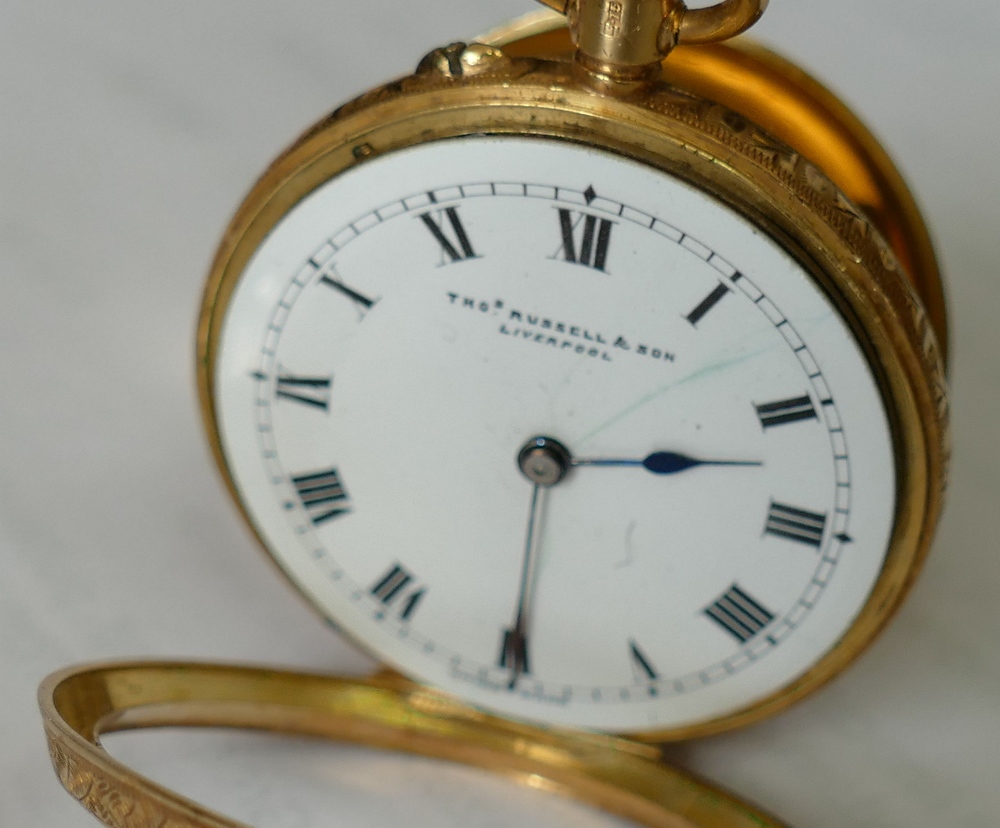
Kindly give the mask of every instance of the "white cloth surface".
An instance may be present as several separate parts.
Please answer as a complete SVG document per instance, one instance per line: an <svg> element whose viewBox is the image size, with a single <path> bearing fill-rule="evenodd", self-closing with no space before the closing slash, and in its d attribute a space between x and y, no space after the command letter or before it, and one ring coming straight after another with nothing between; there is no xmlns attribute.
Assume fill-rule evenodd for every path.
<svg viewBox="0 0 1000 828"><path fill-rule="evenodd" d="M0 827L93 826L93 819L61 791L48 764L34 690L43 675L72 662L133 656L213 658L359 672L373 665L319 621L261 554L229 502L203 438L194 386L193 332L202 284L216 242L238 200L275 153L336 104L377 83L410 70L426 49L464 37L531 8L526 0L391 2L180 0L168 2L5 0L0 11L0 725ZM764 805L796 826L988 826L1000 823L1000 614L996 595L1000 579L1000 442L996 429L1000 407L1000 168L995 155L1000 126L1000 5L982 0L942 6L929 0L774 0L755 36L802 63L842 94L885 141L926 209L951 286L955 459L948 509L927 569L895 623L851 670L823 691L769 722L675 749L678 760ZM325 825L526 825L612 824L433 764L378 754L245 736L161 736L116 736L115 749L260 828L308 828Z"/></svg>

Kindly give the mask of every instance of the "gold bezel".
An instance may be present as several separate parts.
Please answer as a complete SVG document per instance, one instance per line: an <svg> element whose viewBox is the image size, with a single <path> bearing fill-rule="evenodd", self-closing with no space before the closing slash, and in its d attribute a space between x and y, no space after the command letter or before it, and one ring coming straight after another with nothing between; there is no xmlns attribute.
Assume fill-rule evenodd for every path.
<svg viewBox="0 0 1000 828"><path fill-rule="evenodd" d="M295 204L324 182L366 160L421 143L470 134L531 135L582 143L618 154L686 180L729 205L777 241L806 268L841 311L865 351L879 381L894 435L897 479L896 521L886 562L864 608L840 642L803 675L774 694L730 715L680 728L626 734L641 740L663 741L698 737L743 725L777 712L826 683L858 656L897 610L928 550L941 507L948 459L947 413L942 360L934 330L895 253L863 210L857 207L811 161L732 110L663 83L619 97L598 93L589 77L572 64L478 52L463 75L444 71L456 61L425 61L419 73L376 90L341 108L306 134L272 165L248 196L229 227L213 265L204 297L198 333L198 379L202 410L213 452L231 491L251 527L255 524L231 477L220 442L214 402L214 372L220 328L232 293L252 253Z"/></svg>

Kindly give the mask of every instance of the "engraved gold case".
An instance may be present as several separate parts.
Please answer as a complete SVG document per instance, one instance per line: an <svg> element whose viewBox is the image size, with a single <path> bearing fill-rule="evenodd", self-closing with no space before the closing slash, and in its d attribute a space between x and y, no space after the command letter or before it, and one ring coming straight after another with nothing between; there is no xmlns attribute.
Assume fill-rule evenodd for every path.
<svg viewBox="0 0 1000 828"><path fill-rule="evenodd" d="M864 128L821 86L772 54L753 47L726 45L680 48L665 61L664 82L617 88L570 61L566 31L546 19L492 35L492 44L456 45L429 54L414 75L377 89L344 106L307 133L272 165L235 216L214 264L203 304L198 346L199 385L206 424L220 467L251 525L259 527L232 476L220 440L215 399L219 332L239 278L260 244L291 209L320 185L377 157L433 142L466 135L537 136L591 146L677 177L732 208L787 251L815 279L854 332L876 374L892 429L898 491L891 543L878 579L850 628L813 666L777 691L725 715L683 726L628 732L633 737L655 741L703 736L769 716L824 684L861 652L897 610L927 553L940 510L948 457L942 345L947 339L941 283L925 229L913 201L892 164Z"/></svg>

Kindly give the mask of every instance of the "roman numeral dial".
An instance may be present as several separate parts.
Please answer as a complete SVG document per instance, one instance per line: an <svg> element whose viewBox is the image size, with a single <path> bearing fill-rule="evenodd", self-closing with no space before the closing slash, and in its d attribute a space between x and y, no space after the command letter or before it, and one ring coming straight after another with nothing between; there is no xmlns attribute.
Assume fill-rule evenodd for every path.
<svg viewBox="0 0 1000 828"><path fill-rule="evenodd" d="M562 244L557 255L567 262L578 264L605 272L614 221L587 213L578 213L565 208L558 208L559 226Z"/></svg>
<svg viewBox="0 0 1000 828"><path fill-rule="evenodd" d="M775 615L735 582L724 594L703 610L704 614L726 632L742 643L746 643L760 632L774 619Z"/></svg>
<svg viewBox="0 0 1000 828"><path fill-rule="evenodd" d="M418 217L440 246L442 253L442 264L459 262L470 259L478 258L459 214L458 207L449 206L442 209L425 212Z"/></svg>
<svg viewBox="0 0 1000 828"><path fill-rule="evenodd" d="M704 317L730 293L730 289L724 283L720 283L685 317L692 326L696 326Z"/></svg>
<svg viewBox="0 0 1000 828"><path fill-rule="evenodd" d="M754 405L761 424L765 429L806 420L817 420L817 413L809 396L804 395L768 403Z"/></svg>
<svg viewBox="0 0 1000 828"><path fill-rule="evenodd" d="M356 305L362 313L371 309L375 305L376 300L367 296L346 284L334 275L325 275L320 278L320 283L332 289L348 299Z"/></svg>
<svg viewBox="0 0 1000 828"><path fill-rule="evenodd" d="M634 640L629 640L629 653L634 671L637 677L654 681L659 678L659 674L653 666L651 661Z"/></svg>
<svg viewBox="0 0 1000 828"><path fill-rule="evenodd" d="M772 502L768 514L765 526L765 532L772 535L816 547L821 547L827 518L826 514L819 513L783 504Z"/></svg>
<svg viewBox="0 0 1000 828"><path fill-rule="evenodd" d="M275 384L275 398L289 400L310 407L318 408L325 411L329 409L330 397L330 391L333 380L332 376L299 376L286 372L281 372L277 378Z"/></svg>
<svg viewBox="0 0 1000 828"><path fill-rule="evenodd" d="M516 680L516 676L531 673L528 652L528 639L515 629L507 629L502 632L500 654L496 665L502 669L513 671L515 677L512 681L512 685Z"/></svg>
<svg viewBox="0 0 1000 828"><path fill-rule="evenodd" d="M895 505L893 435L882 423L883 389L843 360L872 350L839 337L838 309L795 258L798 248L783 247L742 216L657 170L567 141L493 134L376 150L289 207L293 216L232 265L245 270L217 317L219 341L210 349L221 451L255 529L309 599L390 667L480 708L514 719L609 732L679 732L698 723L723 721L792 685L847 635L886 566L881 545L896 524L876 525ZM854 589L854 604L841 612L838 602ZM653 192L661 177L672 189Z"/></svg>
<svg viewBox="0 0 1000 828"><path fill-rule="evenodd" d="M426 594L427 589L416 581L415 577L399 564L395 564L371 587L370 592L386 610L393 609L397 611L400 620L409 621Z"/></svg>
<svg viewBox="0 0 1000 828"><path fill-rule="evenodd" d="M314 525L320 525L349 513L351 509L348 495L335 468L331 468L323 471L311 472L292 477L291 481L307 514Z"/></svg>

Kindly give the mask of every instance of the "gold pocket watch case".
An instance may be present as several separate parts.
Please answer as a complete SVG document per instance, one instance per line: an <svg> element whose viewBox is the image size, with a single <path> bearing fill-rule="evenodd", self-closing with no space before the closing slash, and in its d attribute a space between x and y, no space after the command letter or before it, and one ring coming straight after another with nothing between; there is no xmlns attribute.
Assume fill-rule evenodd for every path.
<svg viewBox="0 0 1000 828"><path fill-rule="evenodd" d="M932 542L947 478L946 315L941 280L929 235L908 188L879 144L837 98L790 63L758 46L723 40L754 22L767 4L732 0L702 11L649 0L555 2L569 17L543 11L466 44L433 50L413 73L344 105L282 153L251 191L226 232L206 288L198 335L199 391L211 445L236 502L277 565L314 606L343 632L399 672L365 684L186 665L110 667L55 676L42 688L51 744L66 783L84 731L167 722L277 727L399 747L549 780L549 785L647 824L737 826L778 822L657 765L649 743L706 736L770 716L819 688L855 660L899 608ZM142 797L144 789L88 753L89 770ZM150 813L205 822L160 791ZM202 699L199 709L168 709L181 700ZM261 705L293 710L268 719Z"/></svg>
<svg viewBox="0 0 1000 828"><path fill-rule="evenodd" d="M865 131L822 89L768 53L724 47L678 49L664 63L683 57L673 85L595 75L568 59L565 29L494 46L458 44L429 54L415 74L346 104L287 151L255 187L227 233L207 289L199 340L202 402L220 465L252 526L291 578L329 618L403 672L503 715L662 740L704 735L767 715L822 684L854 658L897 608L928 547L939 510L946 458L945 404L938 341L945 337L941 285L924 227L899 176ZM809 633L810 645L778 669L783 636L836 599L842 609ZM597 470L595 466L665 455L685 458L683 469ZM777 670L750 690L723 691L751 661ZM816 356L805 330L835 316L841 327ZM805 291L784 297L761 279L796 270ZM525 450L560 468L554 486L527 469ZM687 653L652 646L658 631L674 628ZM836 568L852 596L821 600ZM612 561L620 534L641 566ZM369 275L402 269L411 275L397 287ZM810 150L828 160L850 195L805 153ZM527 647L526 615L547 616ZM542 661L575 660L546 680ZM704 469L711 464L759 465L768 471ZM779 127L786 141L753 124L752 116ZM742 264L740 247L771 240ZM854 577L838 567L865 560ZM850 393L838 398L831 371ZM662 189L633 196L652 180Z"/></svg>

